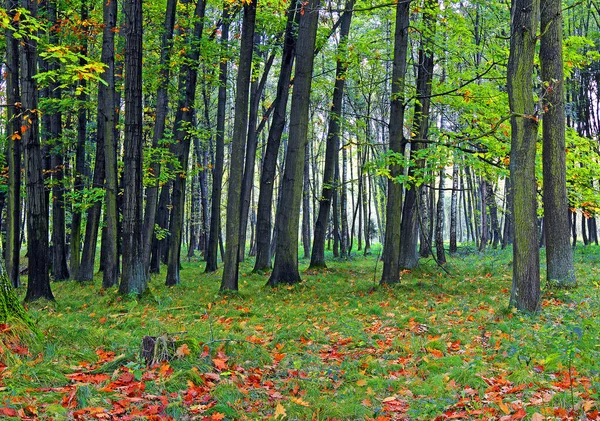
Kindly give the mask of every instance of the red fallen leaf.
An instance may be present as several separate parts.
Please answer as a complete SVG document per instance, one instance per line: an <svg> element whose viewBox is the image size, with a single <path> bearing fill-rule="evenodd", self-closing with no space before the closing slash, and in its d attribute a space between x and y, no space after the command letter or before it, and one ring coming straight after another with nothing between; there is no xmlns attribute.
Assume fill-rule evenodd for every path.
<svg viewBox="0 0 600 421"><path fill-rule="evenodd" d="M217 369L221 371L227 369L227 367L226 360L219 358L213 358L213 360L212 360L215 367Z"/></svg>
<svg viewBox="0 0 600 421"><path fill-rule="evenodd" d="M161 366L160 367L159 372L161 376L166 377L170 376L174 371L171 367L167 362L163 362Z"/></svg>
<svg viewBox="0 0 600 421"><path fill-rule="evenodd" d="M103 325L104 324L105 324L107 320L106 317L102 317L99 319L99 323Z"/></svg>
<svg viewBox="0 0 600 421"><path fill-rule="evenodd" d="M10 417L17 417L18 415L17 411L15 409L7 407L1 407L0 410L0 414Z"/></svg>
<svg viewBox="0 0 600 421"><path fill-rule="evenodd" d="M211 416L210 420L213 421L220 421L224 419L225 418L225 414L218 412L211 414Z"/></svg>
<svg viewBox="0 0 600 421"><path fill-rule="evenodd" d="M98 374L76 373L71 374L66 374L65 376L73 381L84 383L99 384L111 378L106 374Z"/></svg>
<svg viewBox="0 0 600 421"><path fill-rule="evenodd" d="M427 351L437 358L440 358L444 356L443 352L439 350L431 348L427 348Z"/></svg>
<svg viewBox="0 0 600 421"><path fill-rule="evenodd" d="M513 414L512 413L511 420L519 420L524 419L527 415L527 414L524 408L519 408L519 410Z"/></svg>
<svg viewBox="0 0 600 421"><path fill-rule="evenodd" d="M129 372L125 372L118 377L117 382L123 385L131 383L135 378L133 373Z"/></svg>

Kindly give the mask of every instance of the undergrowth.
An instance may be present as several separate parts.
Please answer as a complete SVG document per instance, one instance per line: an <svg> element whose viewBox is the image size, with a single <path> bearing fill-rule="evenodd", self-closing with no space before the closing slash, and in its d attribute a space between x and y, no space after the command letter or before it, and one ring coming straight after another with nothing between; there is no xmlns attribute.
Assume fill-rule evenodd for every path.
<svg viewBox="0 0 600 421"><path fill-rule="evenodd" d="M232 295L218 293L221 271L206 275L200 258L183 264L181 286L164 287L164 275L154 276L150 283L152 299L121 298L115 290L101 290L101 275L93 283L59 282L52 285L57 301L30 305L29 312L45 335L45 340L32 342L18 357L5 358L0 385L0 416L18 419L241 419L339 420L548 419L598 419L599 364L600 248L591 246L575 250L578 289L563 291L544 288L541 315L524 315L507 309L511 278L511 252L492 250L483 255L460 253L448 260L449 275L427 259L414 271L403 273L401 283L393 287L378 287L381 265L375 266L376 255L353 255L350 261L329 259L327 271L305 271L308 262L301 261L303 283L274 289L265 286L269 274L252 274L253 259L247 259L240 267L240 293ZM139 353L143 336L171 337L178 344L171 360L148 368Z"/></svg>

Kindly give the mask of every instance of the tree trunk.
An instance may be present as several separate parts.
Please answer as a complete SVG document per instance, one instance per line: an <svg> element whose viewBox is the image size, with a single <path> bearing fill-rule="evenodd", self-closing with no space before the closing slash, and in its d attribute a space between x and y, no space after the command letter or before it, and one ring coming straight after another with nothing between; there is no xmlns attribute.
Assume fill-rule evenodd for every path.
<svg viewBox="0 0 600 421"><path fill-rule="evenodd" d="M450 236L449 251L451 255L457 252L457 224L459 220L458 213L458 200L459 178L459 168L457 163L455 162L453 166L452 181L451 207L450 216Z"/></svg>
<svg viewBox="0 0 600 421"><path fill-rule="evenodd" d="M271 220L273 193L277 163L282 134L284 129L292 69L295 54L296 42L296 30L302 16L299 3L290 2L287 12L287 22L280 72L275 100L273 104L273 117L268 136L266 150L263 162L257 211L257 224L256 228L257 246L257 252L254 271L262 271L271 268L271 233L272 229Z"/></svg>
<svg viewBox="0 0 600 421"><path fill-rule="evenodd" d="M189 157L192 138L197 135L193 134L195 110L194 105L197 83L197 64L200 57L200 43L204 26L206 0L198 0L194 13L195 22L192 35L189 41L189 51L186 62L182 65L179 83L180 87L179 91L184 93L178 102L175 118L175 134L172 149L181 164L182 173L175 177L173 181L172 204L169 239L168 244L169 249L166 281L166 285L171 286L180 284L180 260L185 208L186 187Z"/></svg>
<svg viewBox="0 0 600 421"><path fill-rule="evenodd" d="M511 212L512 212L512 195L511 180L509 176L505 181L506 212L505 215L504 230L502 244L502 249L506 249L506 246L513 243L514 233L512 221L513 220Z"/></svg>
<svg viewBox="0 0 600 421"><path fill-rule="evenodd" d="M311 256L310 268L326 268L324 252L325 248L325 239L330 218L330 212L334 191L337 187L335 173L336 164L338 160L340 139L340 123L342 116L342 105L345 83L345 75L348 65L344 58L346 45L351 23L354 0L348 0L346 4L347 11L341 16L340 41L338 48L335 83L333 93L332 105L329 114L329 119L325 157L325 163L323 172L322 191L319 203L319 209L314 231L313 246ZM336 219L337 206L334 206L334 222ZM334 238L334 257L336 248L335 237ZM336 236L338 229L334 228Z"/></svg>
<svg viewBox="0 0 600 421"><path fill-rule="evenodd" d="M302 238L304 258L309 260L310 256L310 227L311 223L310 208L310 158L309 151L310 146L307 141L304 162L303 186L302 207Z"/></svg>
<svg viewBox="0 0 600 421"><path fill-rule="evenodd" d="M227 290L238 291L238 281L240 237L241 196L242 190L244 155L244 148L246 141L248 118L249 86L251 79L251 69L257 4L255 0L251 0L250 4L245 4L241 38L240 55L236 85L236 94L233 129L233 134L231 142L231 150L226 219L226 232L224 269L220 289L223 291Z"/></svg>
<svg viewBox="0 0 600 421"><path fill-rule="evenodd" d="M26 186L27 251L28 255L28 281L25 301L31 301L43 298L54 300L50 285L48 262L49 253L48 234L48 212L47 197L44 185L42 155L39 132L38 92L35 77L37 73L37 41L35 37L26 36L22 37L21 63L21 101L22 105L21 120L22 141L24 150L24 163ZM23 0L22 5L30 14L33 19L37 18L38 3Z"/></svg>
<svg viewBox="0 0 600 421"><path fill-rule="evenodd" d="M228 3L226 0L223 4L221 35L221 59L219 67L219 81L216 126L215 147L215 161L213 169L211 200L211 210L210 229L206 257L206 272L212 272L216 271L218 267L217 262L220 235L221 207L222 184L224 163L224 149L225 125L227 94L227 60L224 60L228 47L229 29L229 8Z"/></svg>
<svg viewBox="0 0 600 421"><path fill-rule="evenodd" d="M343 259L347 259L348 255L348 220L347 191L346 187L347 179L347 151L345 147L342 147L342 158L341 181L339 185L340 203L340 220L341 224L340 249L340 257Z"/></svg>
<svg viewBox="0 0 600 421"><path fill-rule="evenodd" d="M535 162L538 125L533 96L532 78L537 34L537 28L540 0L513 0L511 11L512 18L510 52L508 66L508 90L512 129L510 165L513 200L514 245L513 250L513 279L510 306L526 311L534 312L540 310L540 284L537 227Z"/></svg>
<svg viewBox="0 0 600 421"><path fill-rule="evenodd" d="M12 30L7 27L6 32L6 87L7 115L7 149L8 181L7 194L8 198L7 219L7 233L5 255L8 279L13 287L20 287L20 273L19 269L21 240L20 232L21 228L21 147L23 134L21 130L20 108L21 98L19 88L19 43ZM16 10L19 6L18 0L6 0L6 10L13 25L19 25L14 20Z"/></svg>
<svg viewBox="0 0 600 421"><path fill-rule="evenodd" d="M496 249L501 240L500 235L500 230L498 218L498 210L495 192L491 182L487 182L487 194L486 194L488 209L489 207L490 220L492 236L492 248Z"/></svg>
<svg viewBox="0 0 600 421"><path fill-rule="evenodd" d="M438 264L442 264L446 263L444 244L444 224L445 220L444 211L444 196L445 172L443 168L439 174L439 185L438 198L436 208L435 242L437 260Z"/></svg>
<svg viewBox="0 0 600 421"><path fill-rule="evenodd" d="M269 286L276 286L280 284L293 284L301 281L298 269L298 238L299 216L302 192L305 147L308 133L308 118L317 29L318 25L318 16L319 0L310 0L303 5L304 15L298 28L297 59L291 107L293 111L290 117L290 127L284 174L281 189L282 193L276 222L277 230L277 238L274 267L268 282Z"/></svg>
<svg viewBox="0 0 600 421"><path fill-rule="evenodd" d="M484 251L487 245L488 239L488 229L487 206L487 192L488 194L487 186L487 182L482 176L479 188L480 188L480 202L479 202L481 209L480 213L481 227L480 243L478 248L480 252Z"/></svg>
<svg viewBox="0 0 600 421"><path fill-rule="evenodd" d="M105 216L106 228L103 232L104 259L102 288L109 288L118 284L119 270L118 240L119 236L119 216L117 203L118 191L117 144L115 133L116 120L115 108L115 33L113 29L116 27L117 11L117 2L112 0L104 3L104 25L102 55L103 63L107 66L102 76L106 86L104 98L104 104L99 104L99 112L98 119L103 118L104 138L105 177Z"/></svg>
<svg viewBox="0 0 600 421"><path fill-rule="evenodd" d="M142 0L125 0L124 5L124 10L127 17L125 28L126 43L125 48L125 119L124 142L124 171L123 236L123 272L119 290L119 294L132 294L141 295L147 290L147 277L144 265L143 250L143 214L142 153L143 145L142 122Z"/></svg>
<svg viewBox="0 0 600 421"><path fill-rule="evenodd" d="M408 31L410 12L410 1L397 3L392 79L391 105L389 127L389 145L390 151L396 154L397 159L403 159L406 141L403 134L404 116L405 111L403 94L405 83L406 63L408 48ZM390 165L391 176L388 180L385 233L384 246L382 258L383 262L383 271L380 284L392 284L400 281L399 273L400 235L403 186L394 179L401 175L402 167L398 164Z"/></svg>
<svg viewBox="0 0 600 421"><path fill-rule="evenodd" d="M158 148L164 137L166 120L168 111L168 82L170 78L170 55L173 43L173 35L176 12L177 0L167 0L167 3L161 41L161 48L159 82L156 97L156 116L152 141L152 149ZM154 235L159 192L161 167L159 160L153 160L150 165L150 174L155 180L146 190L146 206L144 216L144 266L147 273L150 271L150 261L152 245L155 240Z"/></svg>

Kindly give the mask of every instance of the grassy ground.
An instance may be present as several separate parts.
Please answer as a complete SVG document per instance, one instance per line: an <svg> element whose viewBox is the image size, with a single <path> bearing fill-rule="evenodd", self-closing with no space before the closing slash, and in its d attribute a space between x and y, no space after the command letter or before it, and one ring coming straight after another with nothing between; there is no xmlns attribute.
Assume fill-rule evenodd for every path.
<svg viewBox="0 0 600 421"><path fill-rule="evenodd" d="M9 358L6 340L0 358L8 367L0 366L0 418L43 419L146 419L253 420L264 419L315 420L443 420L448 419L515 420L598 419L600 382L600 324L600 247L589 247L576 250L577 273L580 286L572 291L543 290L543 314L530 316L506 310L510 289L510 252L491 251L484 255L467 253L467 248L448 261L449 276L431 261L424 261L421 267L403 275L401 284L390 289L377 286L381 265L376 266L376 255L353 257L351 261L330 261L327 272L303 272L303 284L275 289L264 286L269 275L250 274L253 261L242 263L239 295L219 295L220 273L204 275L201 261L184 262L181 285L170 288L163 286L164 276L153 277L151 284L152 298L141 301L119 297L114 290L102 291L100 277L92 284L65 282L52 284L57 303L37 303L29 310L47 337L43 343L33 341L15 351L25 355ZM177 340L170 348L176 358L147 368L140 355L140 343L145 335Z"/></svg>

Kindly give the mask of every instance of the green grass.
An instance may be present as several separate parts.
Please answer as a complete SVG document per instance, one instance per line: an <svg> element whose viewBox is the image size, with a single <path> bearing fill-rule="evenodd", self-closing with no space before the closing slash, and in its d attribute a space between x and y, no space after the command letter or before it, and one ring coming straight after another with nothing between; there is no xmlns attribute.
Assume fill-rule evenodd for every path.
<svg viewBox="0 0 600 421"><path fill-rule="evenodd" d="M45 334L45 342L29 344L30 355L11 362L0 379L0 407L26 412L35 408L37 419L95 419L94 410L115 417L128 413L132 418L156 415L173 419L276 419L320 420L371 419L435 419L443 414L464 414L462 419L487 419L500 416L539 413L552 419L570 411L577 418L598 408L599 373L600 248L592 246L575 250L579 288L568 291L545 290L542 315L524 315L507 310L511 272L511 252L491 250L486 255L461 253L448 260L449 276L428 258L414 271L403 275L401 284L391 288L377 286L382 264L375 265L376 255L354 255L350 261L329 259L327 271L305 271L308 262L301 260L302 284L274 289L265 286L269 274L251 274L252 258L241 265L239 294L219 294L220 272L205 275L201 261L183 262L182 285L164 287L164 274L151 278L151 299L120 298L115 290L102 291L100 275L93 284L52 283L56 302L31 304L29 311ZM187 355L156 367L146 368L139 356L142 337L166 334L187 346ZM88 373L102 376L96 383L85 377ZM84 376L73 380L74 372Z"/></svg>

